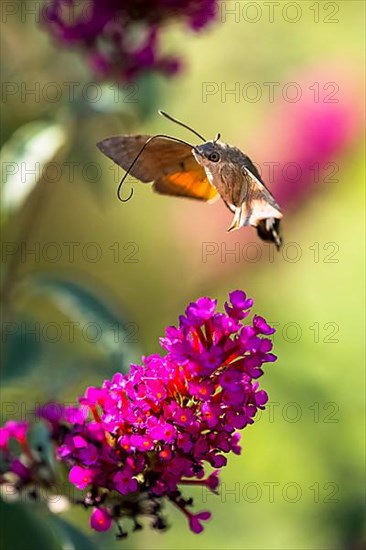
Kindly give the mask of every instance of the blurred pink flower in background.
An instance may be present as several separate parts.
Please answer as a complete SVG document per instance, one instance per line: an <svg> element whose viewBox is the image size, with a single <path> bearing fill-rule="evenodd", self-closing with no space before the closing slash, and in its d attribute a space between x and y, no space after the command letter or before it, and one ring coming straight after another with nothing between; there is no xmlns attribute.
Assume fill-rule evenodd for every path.
<svg viewBox="0 0 366 550"><path fill-rule="evenodd" d="M361 108L356 101L357 73L347 68L325 62L320 66L314 67L285 79L293 84L292 97L296 97L294 90L298 92L298 100L293 102L283 98L275 106L269 119L265 121L265 130L260 127L260 134L255 139L251 152L260 165L269 162L277 163L270 175L268 163L261 171L265 182L273 191L278 201L284 210L291 206L298 206L300 201L307 195L310 199L316 190L321 188L321 183L338 183L340 170L339 157L353 145L361 130L363 115ZM267 140L262 140L265 135Z"/></svg>

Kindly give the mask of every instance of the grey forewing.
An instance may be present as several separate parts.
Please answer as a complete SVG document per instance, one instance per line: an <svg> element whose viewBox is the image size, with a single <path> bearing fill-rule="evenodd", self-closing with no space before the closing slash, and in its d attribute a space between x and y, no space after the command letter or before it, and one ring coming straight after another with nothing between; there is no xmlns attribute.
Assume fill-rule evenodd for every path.
<svg viewBox="0 0 366 550"><path fill-rule="evenodd" d="M248 190L248 181L240 167L241 166L230 162L223 162L219 169L216 187L225 202L236 206L241 204L246 198Z"/></svg>
<svg viewBox="0 0 366 550"><path fill-rule="evenodd" d="M257 168L256 167L249 157L243 154L244 159L242 164L265 186L265 184L262 179Z"/></svg>

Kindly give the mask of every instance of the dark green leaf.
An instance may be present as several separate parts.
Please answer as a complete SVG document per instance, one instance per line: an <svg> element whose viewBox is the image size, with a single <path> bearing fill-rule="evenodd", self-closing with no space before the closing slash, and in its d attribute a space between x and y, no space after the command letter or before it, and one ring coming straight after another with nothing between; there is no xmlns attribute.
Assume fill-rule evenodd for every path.
<svg viewBox="0 0 366 550"><path fill-rule="evenodd" d="M96 288L88 288L76 282L64 279L54 278L50 276L37 276L27 280L30 290L43 296L55 305L61 313L69 319L78 323L78 327L82 327L84 334L88 336L88 340L94 344L98 350L121 368L127 369L130 362L136 358L136 345L138 341L138 326L131 322L125 322L122 312L113 302L111 297L100 296L100 290Z"/></svg>
<svg viewBox="0 0 366 550"><path fill-rule="evenodd" d="M1 546L4 550L23 550L27 547L27 550L62 550L63 547L59 538L49 524L45 521L28 505L17 503L8 504L0 500Z"/></svg>
<svg viewBox="0 0 366 550"><path fill-rule="evenodd" d="M97 547L94 544L87 536L78 529L57 515L50 516L50 522L59 535L62 548L66 550L96 550Z"/></svg>
<svg viewBox="0 0 366 550"><path fill-rule="evenodd" d="M2 346L1 355L2 359L1 364L1 376L2 380L7 380L27 373L36 365L40 355L41 349L41 345L38 339L33 335L25 336L24 328L29 323L25 321L19 322L2 322ZM30 323L33 327L35 323Z"/></svg>

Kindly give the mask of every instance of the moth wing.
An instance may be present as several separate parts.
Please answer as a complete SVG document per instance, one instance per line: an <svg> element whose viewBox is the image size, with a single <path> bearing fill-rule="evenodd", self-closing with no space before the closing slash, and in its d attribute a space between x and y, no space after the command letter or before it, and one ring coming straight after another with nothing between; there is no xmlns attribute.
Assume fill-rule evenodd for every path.
<svg viewBox="0 0 366 550"><path fill-rule="evenodd" d="M248 184L247 193L243 206L244 225L258 226L258 223L269 218L281 219L282 215L280 208L273 196L261 180L250 170L246 166L242 166L242 168Z"/></svg>
<svg viewBox="0 0 366 550"><path fill-rule="evenodd" d="M259 174L255 168L255 173L243 165L243 171L246 176L248 183L247 195L243 206L243 210L242 214L244 219L243 225L250 225L256 227L258 235L262 240L273 242L279 251L282 243L280 232L280 222L282 215L280 208L273 196L261 180Z"/></svg>
<svg viewBox="0 0 366 550"><path fill-rule="evenodd" d="M145 183L151 182L159 178L164 171L181 160L192 155L190 146L167 139L158 137L150 141L130 170L131 165L139 153L146 142L151 136L147 135L122 135L104 139L96 144L101 152L111 159L134 177Z"/></svg>
<svg viewBox="0 0 366 550"><path fill-rule="evenodd" d="M212 202L219 198L217 190L212 186L207 178L204 168L198 164L192 154L174 166L172 170L165 174L154 182L153 187L155 191L162 194L186 197Z"/></svg>
<svg viewBox="0 0 366 550"><path fill-rule="evenodd" d="M167 195L182 196L209 201L218 196L217 192L207 179L204 169L195 160L190 146L160 137L156 138L147 145L131 169L131 165L150 136L146 135L120 135L122 136L111 137L101 141L97 145L102 152L134 177L145 183L154 182L153 188L156 192Z"/></svg>

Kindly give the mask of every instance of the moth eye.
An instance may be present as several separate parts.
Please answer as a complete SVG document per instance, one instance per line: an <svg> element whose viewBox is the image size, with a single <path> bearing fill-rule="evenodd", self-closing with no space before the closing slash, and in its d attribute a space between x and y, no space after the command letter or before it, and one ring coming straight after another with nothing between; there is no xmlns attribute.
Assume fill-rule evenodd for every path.
<svg viewBox="0 0 366 550"><path fill-rule="evenodd" d="M213 162L218 162L220 158L220 157L219 153L214 151L215 152L213 152L208 156L208 160L212 161Z"/></svg>

